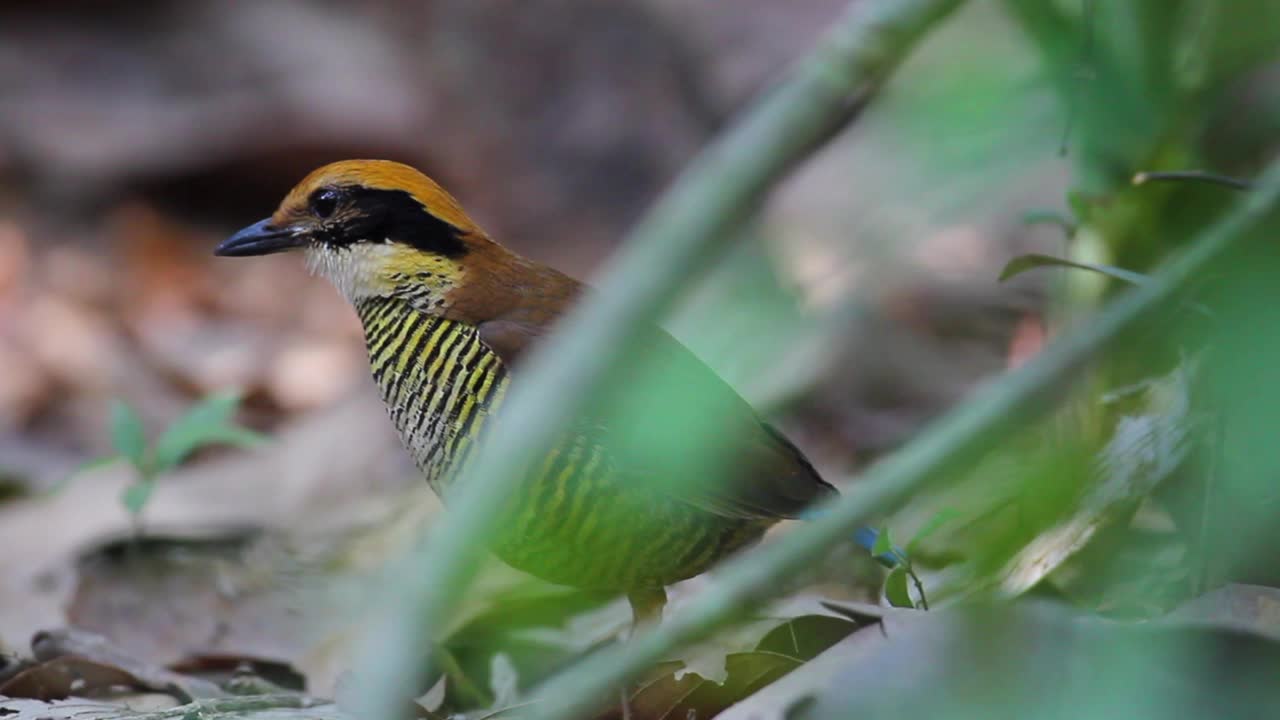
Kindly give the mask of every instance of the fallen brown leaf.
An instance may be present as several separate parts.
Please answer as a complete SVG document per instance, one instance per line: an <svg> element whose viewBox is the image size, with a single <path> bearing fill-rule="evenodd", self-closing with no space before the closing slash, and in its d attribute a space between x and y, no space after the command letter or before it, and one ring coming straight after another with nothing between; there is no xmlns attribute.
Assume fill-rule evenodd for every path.
<svg viewBox="0 0 1280 720"><path fill-rule="evenodd" d="M64 699L74 695L94 695L121 688L146 689L146 684L134 675L120 668L73 655L69 655L34 665L13 677L0 686L0 696L41 700L53 700Z"/></svg>

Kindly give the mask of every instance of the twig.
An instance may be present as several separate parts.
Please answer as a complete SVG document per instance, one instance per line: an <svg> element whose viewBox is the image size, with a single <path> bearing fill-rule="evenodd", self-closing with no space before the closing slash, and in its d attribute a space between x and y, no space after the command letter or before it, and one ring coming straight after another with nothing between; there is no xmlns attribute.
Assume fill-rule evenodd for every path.
<svg viewBox="0 0 1280 720"><path fill-rule="evenodd" d="M398 568L400 578L379 623L368 636L364 667L372 668L362 693L389 718L414 691L414 679L420 676L414 643L445 627L479 567L499 504L606 383L610 369L630 351L637 330L657 321L685 285L724 251L732 238L730 231L758 211L761 197L806 155L848 123L868 96L881 85L925 32L959 5L962 0L857 0L784 83L773 89L734 126L704 151L636 228L605 274L600 293L565 319L554 339L535 348L488 436L504 438L504 443L486 445L456 480L448 511L429 536L430 556L425 568ZM554 707L583 707L600 696L557 698Z"/></svg>
<svg viewBox="0 0 1280 720"><path fill-rule="evenodd" d="M619 688L620 704L622 720L632 720L631 706L627 688L624 686Z"/></svg>
<svg viewBox="0 0 1280 720"><path fill-rule="evenodd" d="M226 716L236 716L265 711L285 709L296 710L329 706L331 702L297 694L286 694L200 699L185 705L133 716L135 720L186 720L193 717L218 718Z"/></svg>
<svg viewBox="0 0 1280 720"><path fill-rule="evenodd" d="M911 566L907 564L906 571L916 589L920 599L920 610L929 611L929 606L922 582Z"/></svg>
<svg viewBox="0 0 1280 720"><path fill-rule="evenodd" d="M740 612L768 598L780 588L776 580L808 562L874 516L887 513L955 464L976 459L1043 407L1041 400L1081 365L1131 328L1149 318L1204 272L1206 266L1222 258L1237 240L1280 204L1280 162L1271 164L1254 192L1145 284L1120 296L1085 327L1058 340L1044 352L935 422L903 449L872 466L856 486L824 508L822 513L786 536L724 566L715 584L651 631L635 637L628 646L605 649L540 686L535 694L536 720L556 720L578 716L606 695L616 682L633 677L680 646L706 637L730 622Z"/></svg>
<svg viewBox="0 0 1280 720"><path fill-rule="evenodd" d="M1189 170L1187 171L1146 171L1136 173L1132 179L1132 185L1142 185L1151 182L1184 181L1199 182L1219 185L1238 190L1249 190L1254 187L1251 181L1200 170Z"/></svg>

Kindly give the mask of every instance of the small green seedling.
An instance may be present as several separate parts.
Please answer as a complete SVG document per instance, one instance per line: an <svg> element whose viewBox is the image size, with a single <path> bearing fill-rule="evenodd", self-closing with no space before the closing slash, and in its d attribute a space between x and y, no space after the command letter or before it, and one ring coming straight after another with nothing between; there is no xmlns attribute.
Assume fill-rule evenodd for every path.
<svg viewBox="0 0 1280 720"><path fill-rule="evenodd" d="M121 497L122 503L131 516L136 536L141 536L141 515L152 495L159 477L180 465L190 454L202 448L215 445L230 445L240 447L259 446L266 438L260 434L233 423L233 417L241 398L237 393L217 393L199 402L165 429L153 444L148 444L143 423L135 410L124 402L114 401L111 408L110 423L111 441L115 454L93 460L80 467L75 474L123 460L128 462L134 470L134 482L126 487Z"/></svg>
<svg viewBox="0 0 1280 720"><path fill-rule="evenodd" d="M912 557L923 540L946 524L954 520L958 514L952 509L946 508L941 510L920 528L908 543L905 550L897 549L887 526L880 528L877 532L876 540L871 552L874 557L881 557L892 554L898 561L885 578L884 592L889 604L894 607L928 609L928 602L922 582L915 572L912 562ZM918 601L912 598L909 585L914 585Z"/></svg>
<svg viewBox="0 0 1280 720"><path fill-rule="evenodd" d="M894 557L896 563L886 577L884 589L885 595L891 606L896 607L914 608L915 604L910 596L907 583L909 576L914 577L909 558L895 546L888 525L878 529L875 542L870 553L875 557Z"/></svg>

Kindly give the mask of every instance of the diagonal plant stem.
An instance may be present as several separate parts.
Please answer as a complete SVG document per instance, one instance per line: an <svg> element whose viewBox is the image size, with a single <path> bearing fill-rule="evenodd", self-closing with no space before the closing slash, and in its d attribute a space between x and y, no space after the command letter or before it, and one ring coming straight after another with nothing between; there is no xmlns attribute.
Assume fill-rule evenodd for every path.
<svg viewBox="0 0 1280 720"><path fill-rule="evenodd" d="M366 697L389 718L401 699L412 696L420 647L434 630L444 626L466 590L485 551L496 507L608 379L609 371L627 351L634 331L658 320L682 288L726 248L734 228L757 211L763 195L797 163L844 127L928 30L961 4L962 0L857 0L783 83L767 94L733 127L705 150L637 227L608 269L599 296L575 310L549 343L542 343L528 360L489 436L504 439L491 444L464 469L443 519L430 535L428 564L402 572L401 587L368 639Z"/></svg>
<svg viewBox="0 0 1280 720"><path fill-rule="evenodd" d="M976 458L1046 405L1042 400L1075 370L1127 330L1151 316L1229 251L1235 242L1280 208L1280 159L1276 159L1250 193L1229 214L1205 232L1186 252L1170 261L1145 284L1119 297L1088 325L1056 342L1038 357L998 381L927 428L906 447L873 466L853 489L838 498L812 520L775 542L728 563L719 574L716 584L648 633L638 636L626 645L606 649L546 682L534 693L533 719L558 720L575 717L593 708L616 685L635 676L679 646L702 639L733 620L739 613L769 598L783 585L778 580L815 559L822 551L873 516L889 511L954 465Z"/></svg>
<svg viewBox="0 0 1280 720"><path fill-rule="evenodd" d="M1135 174L1132 179L1132 184L1139 185L1155 182L1177 182L1181 181L1198 182L1222 186L1237 190L1250 190L1253 184L1248 180L1228 176L1201 170L1187 170L1185 171L1144 171Z"/></svg>

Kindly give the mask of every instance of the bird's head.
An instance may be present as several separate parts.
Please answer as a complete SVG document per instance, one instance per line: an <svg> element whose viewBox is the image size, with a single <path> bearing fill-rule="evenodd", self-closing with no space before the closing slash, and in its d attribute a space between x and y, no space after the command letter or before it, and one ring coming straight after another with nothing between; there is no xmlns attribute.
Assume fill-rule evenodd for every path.
<svg viewBox="0 0 1280 720"><path fill-rule="evenodd" d="M462 284L470 254L488 252L493 244L465 213L454 198L431 179L407 165L384 160L352 160L333 163L313 171L288 193L273 215L238 232L218 246L214 254L225 256L262 255L298 249L303 251L312 270L329 278L350 301L381 296L401 296L423 306L440 306L453 288Z"/></svg>

